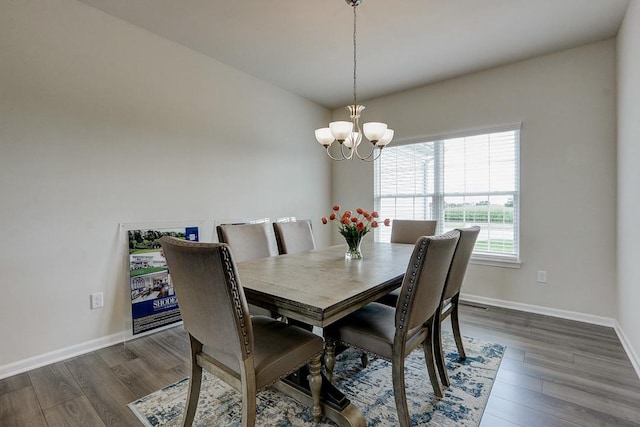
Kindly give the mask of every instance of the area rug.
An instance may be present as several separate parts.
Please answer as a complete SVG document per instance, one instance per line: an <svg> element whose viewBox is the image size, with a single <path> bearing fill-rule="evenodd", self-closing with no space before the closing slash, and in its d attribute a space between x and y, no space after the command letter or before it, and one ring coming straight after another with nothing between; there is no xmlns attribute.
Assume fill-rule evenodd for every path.
<svg viewBox="0 0 640 427"><path fill-rule="evenodd" d="M490 392L505 349L503 346L464 337L467 360L459 361L452 336L448 334L442 334L451 386L445 389L445 396L439 400L435 397L428 378L423 350L419 347L406 358L405 373L408 406L412 426L462 426L477 427L480 423ZM369 427L390 427L399 425L393 393L391 363L371 356L367 367L363 368L360 361L360 352L348 348L337 357L334 375L334 383L363 414ZM241 397L236 391L212 375L205 372L194 426L239 426L241 422ZM130 408L146 427L164 426L169 427L179 426L186 400L189 378L179 381L129 404ZM308 408L274 389L270 388L258 394L256 425L268 427L300 426L336 426L333 422L324 417L319 424L314 424Z"/></svg>

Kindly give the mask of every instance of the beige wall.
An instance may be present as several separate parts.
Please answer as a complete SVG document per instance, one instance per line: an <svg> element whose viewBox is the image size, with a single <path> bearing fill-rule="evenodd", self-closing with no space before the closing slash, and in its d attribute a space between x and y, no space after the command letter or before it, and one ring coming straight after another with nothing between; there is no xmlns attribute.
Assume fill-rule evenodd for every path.
<svg viewBox="0 0 640 427"><path fill-rule="evenodd" d="M127 308L123 303L127 292L126 257L118 223L199 220L205 221L204 240L211 240L215 218L296 216L317 219L330 203L330 164L316 144L312 131L329 120L329 110L72 0L4 0L0 2L0 212L3 229L3 244L0 250L0 377L17 362L52 352L44 359L54 357L61 348L81 351L87 346L98 345L123 331ZM89 293L104 291L105 309L89 310ZM327 245L329 231L316 226L318 244Z"/></svg>
<svg viewBox="0 0 640 427"><path fill-rule="evenodd" d="M638 225L640 214L640 77L640 0L631 0L630 4L618 37L618 220L618 287L619 323L626 336L628 347L635 352L636 370L640 373L640 249L638 245L640 241L640 233Z"/></svg>
<svg viewBox="0 0 640 427"><path fill-rule="evenodd" d="M616 154L615 39L536 58L365 102L364 121L384 121L396 130L396 141L463 130L522 122L521 143L521 269L516 269L471 265L465 283L464 293L482 297L611 319L617 316L615 293L616 225ZM371 164L343 164L333 164L333 201L343 204L373 206L373 168ZM545 286L537 283L536 270L547 270L549 283ZM334 117L344 117L342 110L335 110Z"/></svg>
<svg viewBox="0 0 640 427"><path fill-rule="evenodd" d="M151 222L190 219L205 220L204 239L212 239L215 218L296 216L316 219L335 202L348 206L373 206L372 164L329 163L320 153L311 131L328 123L330 113L316 105L203 56L71 0L5 0L0 3L0 212L6 245L0 251L0 289L3 301L0 313L0 377L11 369L96 346L122 334L128 308L122 303L126 296L126 256L118 226L121 222ZM517 63L367 102L364 121L384 120L396 129L396 140L522 121L522 269L511 269L472 265L464 288L468 294L599 316L618 318L633 347L640 348L640 322L635 217L640 208L637 200L640 87L635 76L640 74L639 0L632 0L619 40L619 144L618 201L616 197L616 156L615 41L602 42ZM105 309L89 311L89 293L105 291ZM314 227L319 247L338 236L328 227ZM611 211L619 203L618 262L618 297L616 302L616 220ZM548 270L549 285L537 285L535 271ZM287 133L281 132L283 117L297 117L287 121ZM333 117L345 117L341 109Z"/></svg>

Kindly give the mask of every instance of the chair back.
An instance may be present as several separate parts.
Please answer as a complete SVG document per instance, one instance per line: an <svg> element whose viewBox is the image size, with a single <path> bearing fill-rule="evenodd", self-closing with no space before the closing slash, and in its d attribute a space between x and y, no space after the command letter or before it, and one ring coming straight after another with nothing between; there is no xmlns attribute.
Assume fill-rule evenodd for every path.
<svg viewBox="0 0 640 427"><path fill-rule="evenodd" d="M221 243L227 243L231 248L235 262L240 262L278 255L276 246L272 244L273 238L269 236L269 229L267 223L258 223L256 224L244 224L236 225L232 224L218 225L217 230L218 238Z"/></svg>
<svg viewBox="0 0 640 427"><path fill-rule="evenodd" d="M184 327L190 335L205 346L210 346L236 360L245 360L253 351L253 332L245 296L228 245L216 243L196 243L165 236L160 239L169 270L170 277L176 293L183 321Z"/></svg>
<svg viewBox="0 0 640 427"><path fill-rule="evenodd" d="M289 254L314 249L316 248L315 242L310 222L302 220L304 221L282 222L277 222L273 223L274 232L276 237L278 248L280 254Z"/></svg>
<svg viewBox="0 0 640 427"><path fill-rule="evenodd" d="M435 235L436 232L437 220L410 220L394 219L392 223L391 238L391 243L400 243L415 244L419 237L424 236L430 236Z"/></svg>
<svg viewBox="0 0 640 427"><path fill-rule="evenodd" d="M451 264L445 286L443 297L444 300L449 299L459 293L465 276L468 264L480 230L479 225L462 229L456 229L460 232L460 236Z"/></svg>
<svg viewBox="0 0 640 427"><path fill-rule="evenodd" d="M395 321L396 331L403 330L405 334L422 326L431 318L439 307L445 283L455 248L461 232L453 230L448 233L436 236L422 236L417 241L404 277L396 308Z"/></svg>

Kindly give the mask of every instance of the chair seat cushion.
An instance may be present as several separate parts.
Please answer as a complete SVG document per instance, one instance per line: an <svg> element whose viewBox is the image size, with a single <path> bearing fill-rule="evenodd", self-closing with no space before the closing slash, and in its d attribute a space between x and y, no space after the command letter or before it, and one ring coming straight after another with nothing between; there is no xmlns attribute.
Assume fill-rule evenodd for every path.
<svg viewBox="0 0 640 427"><path fill-rule="evenodd" d="M256 388L259 390L277 381L284 373L293 371L299 367L304 365L315 355L323 351L324 343L322 338L305 330L265 316L251 316L254 338L254 361L256 381ZM210 346L204 346L202 351L222 363L235 372L239 379L240 364L238 360Z"/></svg>
<svg viewBox="0 0 640 427"><path fill-rule="evenodd" d="M308 331L264 316L253 316L252 320L254 336L254 359L256 374L256 387L260 389L271 384L279 379L283 372L287 372L305 364L315 355L323 351L324 343L322 338Z"/></svg>
<svg viewBox="0 0 640 427"><path fill-rule="evenodd" d="M392 348L394 340L395 330L395 309L386 305L374 302L367 305L328 327L325 333L345 343L377 354L388 359L392 359Z"/></svg>

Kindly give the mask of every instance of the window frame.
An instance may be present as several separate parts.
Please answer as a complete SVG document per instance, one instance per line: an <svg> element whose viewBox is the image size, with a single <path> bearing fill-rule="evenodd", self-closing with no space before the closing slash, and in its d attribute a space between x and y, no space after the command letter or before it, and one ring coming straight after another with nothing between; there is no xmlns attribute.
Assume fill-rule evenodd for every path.
<svg viewBox="0 0 640 427"><path fill-rule="evenodd" d="M438 232L444 232L444 201L448 197L481 195L489 197L503 195L513 196L513 217L514 255L473 251L470 263L509 268L521 268L520 233L521 222L520 215L521 181L521 163L520 150L522 126L520 122L497 126L468 129L460 131L394 141L393 147L417 144L434 143L434 147L437 157L439 148L443 146L443 141L458 138L463 138L502 132L515 131L514 153L515 157L515 191L502 191L447 193L438 190L439 178L443 176L439 170L442 162L434 161L434 172L430 175L434 181L434 191L421 194L413 194L405 196L413 198L419 197L430 198L434 207L432 211L432 218L438 221ZM374 205L376 210L381 210L381 201L385 195L381 194L380 169L380 160L375 160L374 165ZM377 230L373 237L378 241L380 234Z"/></svg>

